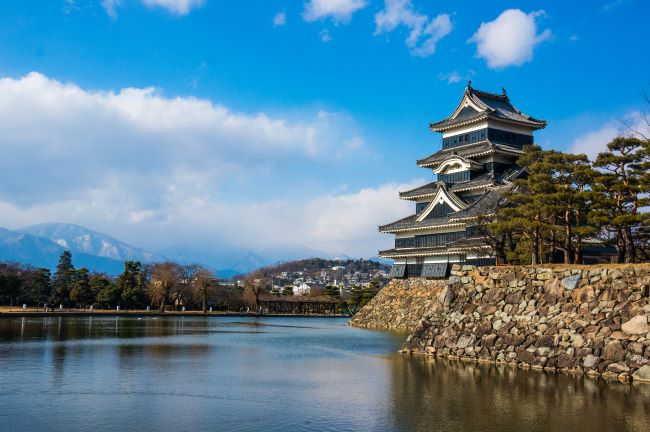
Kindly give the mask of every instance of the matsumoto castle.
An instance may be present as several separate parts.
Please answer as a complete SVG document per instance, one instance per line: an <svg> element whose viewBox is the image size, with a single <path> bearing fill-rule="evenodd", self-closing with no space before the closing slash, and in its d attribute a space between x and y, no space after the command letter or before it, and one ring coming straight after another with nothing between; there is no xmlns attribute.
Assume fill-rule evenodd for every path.
<svg viewBox="0 0 650 432"><path fill-rule="evenodd" d="M394 277L445 277L452 263L464 263L476 265L496 265L494 250L484 242L476 225L480 217L493 214L500 197L512 184L512 180L523 174L523 169L515 163L523 153L522 146L533 143L533 131L546 127L546 122L526 115L513 106L505 91L498 95L473 89L470 81L458 106L448 118L430 125L432 131L442 133L442 150L416 162L419 167L431 169L437 177L436 181L399 194L401 199L415 202L415 214L379 227L379 232L395 234L395 248L379 252L380 257L395 260L390 275Z"/></svg>

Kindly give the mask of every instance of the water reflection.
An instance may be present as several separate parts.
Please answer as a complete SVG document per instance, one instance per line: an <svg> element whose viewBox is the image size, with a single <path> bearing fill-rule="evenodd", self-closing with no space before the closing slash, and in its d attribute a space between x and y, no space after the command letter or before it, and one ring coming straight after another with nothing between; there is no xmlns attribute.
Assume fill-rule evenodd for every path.
<svg viewBox="0 0 650 432"><path fill-rule="evenodd" d="M349 328L342 319L172 317L166 318L101 317L77 318L0 318L0 429L18 432L40 430L73 432L88 430L90 423L94 432L130 430L159 432L209 430L257 431L314 430L350 431L509 430L648 430L650 386L633 386L477 364L405 356L395 352L403 340L403 335Z"/></svg>
<svg viewBox="0 0 650 432"><path fill-rule="evenodd" d="M417 356L411 357L405 356L391 362L393 410L397 425L403 430L427 431L440 429L498 431L545 430L586 430L590 431L609 430L647 430L650 425L650 386L632 386L620 383L607 383L584 377L578 377L498 366Z"/></svg>

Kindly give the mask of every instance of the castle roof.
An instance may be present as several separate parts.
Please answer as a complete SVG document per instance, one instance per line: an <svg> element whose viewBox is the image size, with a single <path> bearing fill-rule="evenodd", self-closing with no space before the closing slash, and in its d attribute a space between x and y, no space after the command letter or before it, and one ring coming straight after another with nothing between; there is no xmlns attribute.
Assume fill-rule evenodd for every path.
<svg viewBox="0 0 650 432"><path fill-rule="evenodd" d="M486 140L465 145L440 150L433 154L423 159L417 161L418 167L429 168L434 168L439 164L451 157L456 156L460 156L466 158L471 158L498 153L519 157L525 153L521 150L508 145L498 144Z"/></svg>
<svg viewBox="0 0 650 432"><path fill-rule="evenodd" d="M483 216L488 216L494 213L503 194L513 186L510 184L493 186L486 190L481 197L472 203L457 211L450 213L443 217L430 218L420 219L421 214L417 213L386 225L379 226L379 231L385 233L391 233L403 231L419 230L437 227L465 226L466 222ZM450 196L455 194L447 192Z"/></svg>
<svg viewBox="0 0 650 432"><path fill-rule="evenodd" d="M431 131L441 132L462 125L490 119L502 122L516 124L532 129L540 129L546 127L546 122L532 117L525 114L513 106L504 90L502 94L497 94L480 91L472 88L470 80L466 88L462 99L455 111L447 118L441 121L430 124Z"/></svg>
<svg viewBox="0 0 650 432"><path fill-rule="evenodd" d="M448 191L455 193L475 189L490 187L498 184L497 180L491 172L486 172L468 181L455 183L448 187ZM401 199L409 200L413 200L430 197L436 194L439 187L440 181L435 181L430 183L408 191L400 192L399 195Z"/></svg>
<svg viewBox="0 0 650 432"><path fill-rule="evenodd" d="M410 257L425 256L448 255L449 253L453 253L473 251L479 249L486 249L490 248L483 238L463 238L441 246L422 248L408 248L392 249L379 251L378 255L383 258L395 258Z"/></svg>

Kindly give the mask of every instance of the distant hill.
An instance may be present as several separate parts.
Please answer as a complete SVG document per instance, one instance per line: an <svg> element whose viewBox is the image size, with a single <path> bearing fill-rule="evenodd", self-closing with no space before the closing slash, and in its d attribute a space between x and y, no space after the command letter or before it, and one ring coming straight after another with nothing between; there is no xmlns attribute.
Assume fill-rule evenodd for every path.
<svg viewBox="0 0 650 432"><path fill-rule="evenodd" d="M4 228L0 228L0 261L17 262L38 267L47 268L51 270L55 269L60 256L66 248L49 239L22 232L11 231ZM112 259L79 252L73 254L73 264L78 268L85 267L97 272L102 272L110 274L119 274L123 269L123 262Z"/></svg>
<svg viewBox="0 0 650 432"><path fill-rule="evenodd" d="M147 263L170 261L186 264L196 263L204 266L223 278L231 278L238 275L243 275L260 268L275 265L284 265L288 262L320 263L313 266L330 266L359 261L344 255L333 255L303 247L282 247L251 250L219 243L187 246L173 246L154 252L132 246L105 234L78 225L62 223L43 223L12 231L0 227L0 261L12 261L53 270L58 262L59 257L64 250L70 250L73 255L73 262L76 267L86 267L92 271L116 275L123 271L123 261L132 260ZM372 265L370 260L365 261L359 268Z"/></svg>
<svg viewBox="0 0 650 432"><path fill-rule="evenodd" d="M77 225L61 223L44 223L23 228L15 231L17 232L29 234L51 240L64 248L69 249L73 254L78 253L92 255L118 261L139 261L143 263L159 262L167 260L164 256L135 247L96 231Z"/></svg>
<svg viewBox="0 0 650 432"><path fill-rule="evenodd" d="M343 260L315 258L310 258L280 263L257 270L254 272L278 274L284 272L292 273L295 272L304 272L309 274L319 272L323 270L330 270L334 267L343 267L343 272L350 273L358 272L367 273L373 270L388 270L389 266L372 260L358 259L347 259Z"/></svg>

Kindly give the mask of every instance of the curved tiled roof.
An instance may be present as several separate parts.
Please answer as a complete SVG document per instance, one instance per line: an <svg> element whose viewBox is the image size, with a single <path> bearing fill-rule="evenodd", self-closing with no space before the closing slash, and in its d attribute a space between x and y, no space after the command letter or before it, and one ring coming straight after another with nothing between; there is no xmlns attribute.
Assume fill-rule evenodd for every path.
<svg viewBox="0 0 650 432"><path fill-rule="evenodd" d="M511 146L494 143L488 140L451 148L443 149L423 159L417 161L417 165L420 167L427 167L431 168L452 156L461 156L466 158L470 158L492 153L501 153L510 154L515 156L519 156L525 153L521 150Z"/></svg>
<svg viewBox="0 0 650 432"><path fill-rule="evenodd" d="M461 124L487 119L491 119L521 124L534 129L540 129L546 127L546 122L532 117L525 114L513 106L505 92L501 94L489 93L473 89L469 83L458 107L450 117L441 121L429 125L432 131L442 131ZM466 106L460 107L467 102Z"/></svg>
<svg viewBox="0 0 650 432"><path fill-rule="evenodd" d="M408 191L403 192L399 192L400 198L405 199L414 198L431 195L435 195L437 192L440 182L441 181L435 181L430 183Z"/></svg>
<svg viewBox="0 0 650 432"><path fill-rule="evenodd" d="M468 205L463 209L440 218L429 218L418 222L417 219L421 214L414 214L389 224L379 226L379 231L386 233L407 230L416 230L443 226L464 225L467 220L492 214L495 210L503 193L510 189L513 186L508 184L491 187L483 193L479 199Z"/></svg>

